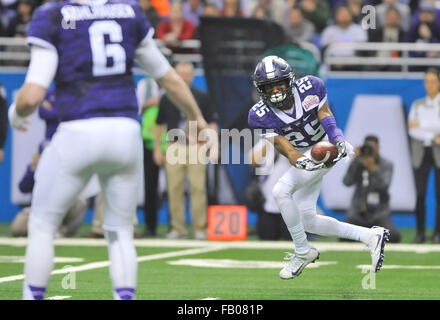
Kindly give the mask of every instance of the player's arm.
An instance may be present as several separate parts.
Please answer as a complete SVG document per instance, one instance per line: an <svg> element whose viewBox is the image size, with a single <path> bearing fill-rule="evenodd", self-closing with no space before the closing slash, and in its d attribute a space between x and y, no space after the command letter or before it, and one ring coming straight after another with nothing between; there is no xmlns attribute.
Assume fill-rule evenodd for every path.
<svg viewBox="0 0 440 320"><path fill-rule="evenodd" d="M164 76L158 79L158 83L166 90L167 94L171 101L183 111L187 116L188 120L198 120L202 119L205 121L199 108L189 88L179 75L177 73L174 68L170 67Z"/></svg>
<svg viewBox="0 0 440 320"><path fill-rule="evenodd" d="M256 145L249 151L248 155L249 161L251 166L257 167L261 165L266 156L267 152L267 143L266 139L260 139Z"/></svg>
<svg viewBox="0 0 440 320"><path fill-rule="evenodd" d="M321 124L326 132L331 143L335 144L338 149L339 156L333 161L336 162L340 160L340 159L352 154L353 152L353 147L346 141L342 131L337 125L336 120L327 102L325 102L318 112L318 118Z"/></svg>
<svg viewBox="0 0 440 320"><path fill-rule="evenodd" d="M318 112L318 118L320 121L325 130L328 135L330 142L334 144L345 141L345 139L341 129L337 126L335 117L329 107L327 102L325 102Z"/></svg>
<svg viewBox="0 0 440 320"><path fill-rule="evenodd" d="M323 163L317 164L302 154L292 145L288 139L281 135L273 136L273 142L276 149L283 155L288 158L291 165L299 169L303 169L308 171L312 171L317 170L323 167L324 165Z"/></svg>
<svg viewBox="0 0 440 320"><path fill-rule="evenodd" d="M46 92L56 73L58 62L58 55L55 49L32 46L31 49L31 58L30 63L25 80L25 82L19 91L16 102L11 105L8 113L10 122L13 127L20 130L26 130L27 122L25 118L34 112L38 107L45 96Z"/></svg>

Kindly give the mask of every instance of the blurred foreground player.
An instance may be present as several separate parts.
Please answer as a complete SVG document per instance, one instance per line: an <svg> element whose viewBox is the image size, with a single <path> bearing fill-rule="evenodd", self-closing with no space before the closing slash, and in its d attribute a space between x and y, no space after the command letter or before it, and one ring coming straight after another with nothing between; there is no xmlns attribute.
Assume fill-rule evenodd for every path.
<svg viewBox="0 0 440 320"><path fill-rule="evenodd" d="M187 86L159 51L152 38L154 32L136 1L101 1L48 3L35 11L28 32L28 42L31 46L31 60L25 81L14 104L10 107L9 116L12 127L26 131L27 122L26 117L35 111L51 82L55 80L55 90L61 123L50 144L43 154L35 175L35 184L28 229L28 244L26 252L25 275L23 299L43 299L53 266L54 250L53 240L56 231L64 216L92 175L97 173L105 199L104 229L108 245L114 299L134 299L137 280L136 251L133 242L133 216L136 210L138 187L138 178L142 173L142 140L134 82L131 70L135 60L152 77L157 80L177 106L185 112L190 120L197 120L198 128L204 128L206 124L194 99Z"/></svg>
<svg viewBox="0 0 440 320"><path fill-rule="evenodd" d="M311 146L322 140L328 140L337 146L338 156L334 159L334 163L353 154L353 147L346 141L342 132L337 126L336 121L328 105L326 89L322 80L310 75L295 81L292 68L282 59L276 56L268 56L257 64L253 77L253 83L262 99L250 109L248 118L249 126L263 131L263 136L273 142L276 149L289 159L292 166L275 185L272 192L295 245L295 254L288 254L289 263L280 271L280 278L289 279L298 276L307 265L319 258L319 252L307 242L306 232L324 236L335 236L360 241L366 244L372 256L372 269L375 273L380 269L383 259L384 246L389 236L389 231L381 227L365 228L341 222L333 218L316 214L317 201L323 177L330 169L322 163L315 163L310 157Z"/></svg>

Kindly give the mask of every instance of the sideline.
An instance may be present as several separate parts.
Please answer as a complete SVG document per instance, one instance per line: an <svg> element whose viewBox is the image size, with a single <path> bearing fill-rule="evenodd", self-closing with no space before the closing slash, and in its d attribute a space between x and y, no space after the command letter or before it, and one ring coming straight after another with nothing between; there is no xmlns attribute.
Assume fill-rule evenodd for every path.
<svg viewBox="0 0 440 320"><path fill-rule="evenodd" d="M179 240L157 239L135 239L134 243L136 247L161 247L184 248L216 247L221 246L231 249L274 249L293 250L294 248L292 241L226 241L222 242L218 241L198 240ZM386 243L385 251L423 253L440 252L440 244L404 244ZM326 242L312 241L313 245L320 251L366 251L365 244L354 242ZM60 246L107 246L106 239L70 238L61 238L54 241L55 245ZM26 246L27 242L27 238L20 238L0 237L0 245L22 246Z"/></svg>

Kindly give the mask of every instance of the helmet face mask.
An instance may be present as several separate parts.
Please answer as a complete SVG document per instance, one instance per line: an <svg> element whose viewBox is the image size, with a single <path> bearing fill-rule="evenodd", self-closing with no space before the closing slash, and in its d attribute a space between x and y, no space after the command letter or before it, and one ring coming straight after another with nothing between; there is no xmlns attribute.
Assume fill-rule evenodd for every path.
<svg viewBox="0 0 440 320"><path fill-rule="evenodd" d="M288 65L286 61L276 56L267 56L257 64L253 77L253 83L261 99L270 107L282 109L289 108L292 100L293 102L293 86L294 76L292 68Z"/></svg>

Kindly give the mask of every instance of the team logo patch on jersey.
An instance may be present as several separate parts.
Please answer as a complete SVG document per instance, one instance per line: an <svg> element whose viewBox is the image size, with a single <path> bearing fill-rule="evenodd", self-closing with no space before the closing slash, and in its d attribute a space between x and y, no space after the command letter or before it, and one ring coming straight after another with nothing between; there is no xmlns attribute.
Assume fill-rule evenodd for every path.
<svg viewBox="0 0 440 320"><path fill-rule="evenodd" d="M319 97L315 95L310 95L306 97L305 98L302 102L302 104L304 108L306 111L318 105L319 103Z"/></svg>

